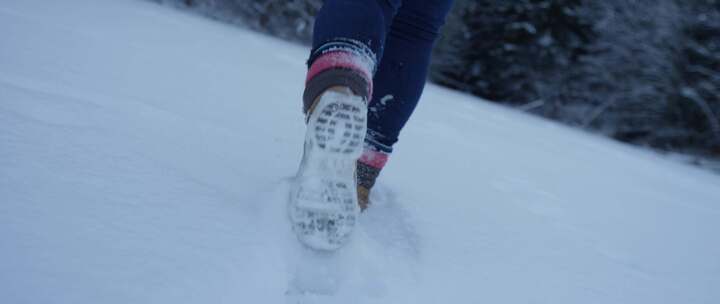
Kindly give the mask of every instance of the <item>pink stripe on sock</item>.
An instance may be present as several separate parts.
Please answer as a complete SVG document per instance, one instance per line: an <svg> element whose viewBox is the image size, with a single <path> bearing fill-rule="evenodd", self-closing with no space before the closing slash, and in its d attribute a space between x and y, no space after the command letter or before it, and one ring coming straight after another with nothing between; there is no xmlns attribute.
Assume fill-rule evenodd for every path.
<svg viewBox="0 0 720 304"><path fill-rule="evenodd" d="M378 169L382 169L385 165L389 159L389 155L383 152L366 149L360 157L359 161L365 164Z"/></svg>
<svg viewBox="0 0 720 304"><path fill-rule="evenodd" d="M372 78L370 68L356 55L351 52L339 50L326 53L316 59L311 66L307 74L306 83L310 81L313 77L326 70L334 68L345 68L357 71L364 77L368 84L368 96L372 96Z"/></svg>

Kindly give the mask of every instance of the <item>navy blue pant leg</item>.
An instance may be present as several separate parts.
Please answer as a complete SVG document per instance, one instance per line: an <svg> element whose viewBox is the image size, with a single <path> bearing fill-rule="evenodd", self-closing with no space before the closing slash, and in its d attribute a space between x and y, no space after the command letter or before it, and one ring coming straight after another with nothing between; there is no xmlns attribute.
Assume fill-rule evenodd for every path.
<svg viewBox="0 0 720 304"><path fill-rule="evenodd" d="M313 52L327 43L342 39L349 39L362 42L375 54L378 61L377 71L374 77L374 90L368 116L368 143L378 150L390 153L402 129L415 109L424 88L428 70L432 48L452 4L452 0L326 0L316 18L313 39Z"/></svg>
<svg viewBox="0 0 720 304"><path fill-rule="evenodd" d="M368 115L368 143L381 151L390 153L394 144L398 141L399 133L406 123L417 105L425 85L433 46L452 4L452 0L404 0L400 8L394 18L385 42L385 50L374 79L374 92Z"/></svg>
<svg viewBox="0 0 720 304"><path fill-rule="evenodd" d="M379 61L382 56L388 30L397 11L400 6L401 0L326 0L316 16L313 37L313 51L327 43L342 39L356 40L365 44L376 56Z"/></svg>

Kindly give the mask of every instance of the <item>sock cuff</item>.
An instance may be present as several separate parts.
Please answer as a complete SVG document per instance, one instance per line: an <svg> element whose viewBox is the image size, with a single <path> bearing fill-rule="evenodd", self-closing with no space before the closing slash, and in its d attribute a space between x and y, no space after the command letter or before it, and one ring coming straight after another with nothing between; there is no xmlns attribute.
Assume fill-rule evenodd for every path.
<svg viewBox="0 0 720 304"><path fill-rule="evenodd" d="M303 95L304 109L306 113L317 97L330 87L337 86L349 87L355 95L362 97L367 104L372 97L373 84L372 80L376 65L375 56L366 45L354 40L339 39L325 44L313 51L308 62L308 72L306 78L305 91Z"/></svg>
<svg viewBox="0 0 720 304"><path fill-rule="evenodd" d="M389 154L381 151L366 147L359 159L359 162L376 169L382 169L386 164L389 158Z"/></svg>
<svg viewBox="0 0 720 304"><path fill-rule="evenodd" d="M310 70L318 59L326 54L340 51L343 52L351 53L353 57L349 60L366 72L371 79L375 73L377 64L377 60L376 56L370 48L366 44L356 40L341 38L337 38L325 43L313 50L307 62L309 68Z"/></svg>

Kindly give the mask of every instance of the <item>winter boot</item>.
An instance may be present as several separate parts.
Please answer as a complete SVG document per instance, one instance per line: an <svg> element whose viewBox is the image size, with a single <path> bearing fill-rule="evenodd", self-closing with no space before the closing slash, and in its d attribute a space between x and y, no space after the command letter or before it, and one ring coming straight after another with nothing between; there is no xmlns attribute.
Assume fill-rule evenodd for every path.
<svg viewBox="0 0 720 304"><path fill-rule="evenodd" d="M371 95L373 60L368 56L351 48L334 47L316 57L310 67L303 97L307 126L304 147L304 152L292 194L289 211L293 229L302 243L314 249L327 250L334 250L345 244L354 228L359 211L355 172L356 162L362 153L367 121L367 103Z"/></svg>
<svg viewBox="0 0 720 304"><path fill-rule="evenodd" d="M366 146L360 158L357 162L357 184L358 202L359 206L363 211L368 208L370 204L369 197L370 191L375 184L377 178L388 159L388 154L374 149L369 145Z"/></svg>

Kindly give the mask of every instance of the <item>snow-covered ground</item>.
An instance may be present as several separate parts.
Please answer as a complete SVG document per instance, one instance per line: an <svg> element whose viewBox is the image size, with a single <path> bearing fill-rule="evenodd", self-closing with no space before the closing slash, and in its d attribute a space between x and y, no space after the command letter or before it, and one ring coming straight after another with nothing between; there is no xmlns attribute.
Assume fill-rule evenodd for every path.
<svg viewBox="0 0 720 304"><path fill-rule="evenodd" d="M300 248L287 223L285 209L290 181L300 158L304 124L299 108L307 49L140 0L0 0L0 303L633 303L719 303L720 294L720 177L638 150L433 86L428 88L372 198L376 203L365 215L351 244L334 255L319 255Z"/></svg>

